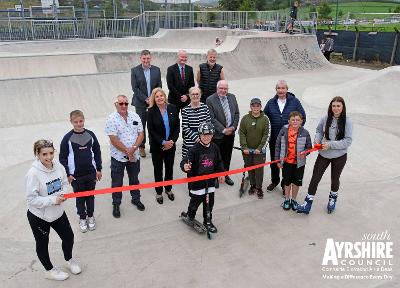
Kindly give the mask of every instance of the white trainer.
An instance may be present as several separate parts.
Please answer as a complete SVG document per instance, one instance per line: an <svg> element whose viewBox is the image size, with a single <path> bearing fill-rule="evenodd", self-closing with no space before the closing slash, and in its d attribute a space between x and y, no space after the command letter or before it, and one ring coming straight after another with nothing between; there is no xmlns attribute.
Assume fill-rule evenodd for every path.
<svg viewBox="0 0 400 288"><path fill-rule="evenodd" d="M96 229L96 224L94 216L90 217L88 217L88 228L91 232L92 231Z"/></svg>
<svg viewBox="0 0 400 288"><path fill-rule="evenodd" d="M82 271L79 265L75 259L73 258L72 258L68 261L67 262L67 266L71 273L76 275L77 274L81 273Z"/></svg>
<svg viewBox="0 0 400 288"><path fill-rule="evenodd" d="M54 267L53 268L45 273L45 278L48 279L52 280L61 281L66 280L69 276L69 274L58 269L59 268Z"/></svg>
<svg viewBox="0 0 400 288"><path fill-rule="evenodd" d="M88 227L87 220L85 219L80 219L79 223L79 227L81 232L84 233L88 231Z"/></svg>

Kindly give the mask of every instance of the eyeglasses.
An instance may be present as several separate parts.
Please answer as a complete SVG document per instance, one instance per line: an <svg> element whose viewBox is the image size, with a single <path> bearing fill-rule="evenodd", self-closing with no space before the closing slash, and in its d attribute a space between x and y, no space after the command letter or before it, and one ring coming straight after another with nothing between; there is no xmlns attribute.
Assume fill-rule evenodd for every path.
<svg viewBox="0 0 400 288"><path fill-rule="evenodd" d="M117 102L119 106L127 106L130 104L127 102Z"/></svg>

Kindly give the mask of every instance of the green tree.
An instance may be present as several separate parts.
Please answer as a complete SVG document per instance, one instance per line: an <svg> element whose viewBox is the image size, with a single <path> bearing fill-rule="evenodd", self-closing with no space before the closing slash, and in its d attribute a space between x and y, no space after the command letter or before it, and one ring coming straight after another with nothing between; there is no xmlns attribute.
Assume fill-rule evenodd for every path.
<svg viewBox="0 0 400 288"><path fill-rule="evenodd" d="M250 0L243 0L239 7L239 10L242 11L253 11L255 7L254 8L255 4L254 1Z"/></svg>
<svg viewBox="0 0 400 288"><path fill-rule="evenodd" d="M329 18L330 13L332 12L332 8L328 5L329 4L325 2L320 6L319 6L318 10L319 16L320 18L325 19Z"/></svg>
<svg viewBox="0 0 400 288"><path fill-rule="evenodd" d="M238 0L219 0L219 6L225 10L233 11L237 11L239 8L242 1Z"/></svg>
<svg viewBox="0 0 400 288"><path fill-rule="evenodd" d="M309 11L312 12L317 12L317 10L315 6L312 6L312 8L311 6Z"/></svg>
<svg viewBox="0 0 400 288"><path fill-rule="evenodd" d="M400 6L398 6L394 9L394 13L400 13Z"/></svg>
<svg viewBox="0 0 400 288"><path fill-rule="evenodd" d="M344 11L340 10L338 12L338 17L342 17L343 16L343 12Z"/></svg>

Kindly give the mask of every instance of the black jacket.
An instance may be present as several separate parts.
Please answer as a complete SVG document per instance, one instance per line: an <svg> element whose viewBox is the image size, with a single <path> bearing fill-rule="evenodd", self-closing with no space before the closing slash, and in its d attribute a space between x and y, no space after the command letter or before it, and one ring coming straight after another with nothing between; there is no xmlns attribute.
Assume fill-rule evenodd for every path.
<svg viewBox="0 0 400 288"><path fill-rule="evenodd" d="M182 81L180 68L178 64L173 65L168 67L167 72L166 78L169 91L168 98L168 102L175 105L181 109L191 102L190 101L189 96L186 102L179 101L182 95L188 95L189 89L195 86L193 69L191 66L185 65L184 68L185 75L184 82Z"/></svg>
<svg viewBox="0 0 400 288"><path fill-rule="evenodd" d="M149 136L150 152L154 152L162 150L162 140L173 140L175 144L179 137L180 127L180 121L177 109L174 104L167 104L167 110L169 121L169 125L170 131L168 139L165 139L166 134L166 130L164 124L163 118L157 105L155 105L147 110L147 124ZM174 147L170 149L176 149L176 147L174 143Z"/></svg>
<svg viewBox="0 0 400 288"><path fill-rule="evenodd" d="M191 170L187 173L189 178L190 177L205 175L224 171L223 164L220 152L218 147L215 143L211 142L209 147L204 147L201 143L197 143L189 149L186 157L181 161L180 166L184 173L184 164L189 162L192 163ZM193 182L189 183L190 190L199 190L203 189L207 187L215 187L215 178L206 180Z"/></svg>

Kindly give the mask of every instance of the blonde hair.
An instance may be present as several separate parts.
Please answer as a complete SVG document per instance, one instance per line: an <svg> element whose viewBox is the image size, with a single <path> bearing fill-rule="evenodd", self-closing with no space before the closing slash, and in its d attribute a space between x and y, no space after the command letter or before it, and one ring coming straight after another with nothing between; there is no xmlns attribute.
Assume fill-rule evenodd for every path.
<svg viewBox="0 0 400 288"><path fill-rule="evenodd" d="M70 119L71 121L76 118L79 117L85 118L84 117L84 115L82 111L80 110L75 110L71 112L70 113Z"/></svg>
<svg viewBox="0 0 400 288"><path fill-rule="evenodd" d="M149 108L153 107L155 104L155 95L159 92L163 95L165 102L166 105L167 103L167 98L166 94L162 88L158 87L153 89L151 94L149 98Z"/></svg>
<svg viewBox="0 0 400 288"><path fill-rule="evenodd" d="M54 151L54 149L53 142L50 140L41 139L34 142L33 149L33 151L35 156L38 156L41 151L41 149L46 148L53 148Z"/></svg>

